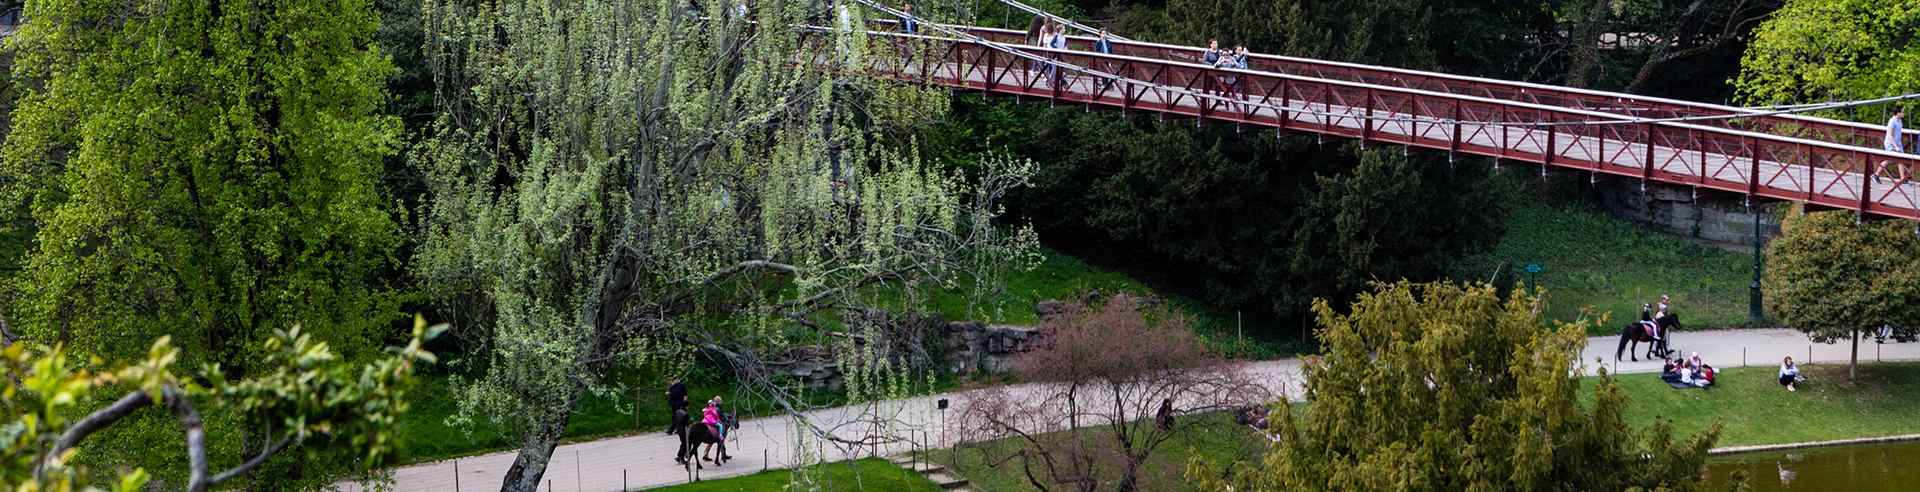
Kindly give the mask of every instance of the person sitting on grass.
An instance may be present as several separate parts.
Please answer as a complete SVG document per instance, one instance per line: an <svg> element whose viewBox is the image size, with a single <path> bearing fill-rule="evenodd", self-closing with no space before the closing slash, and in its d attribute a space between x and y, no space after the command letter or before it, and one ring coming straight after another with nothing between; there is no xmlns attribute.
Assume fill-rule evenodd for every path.
<svg viewBox="0 0 1920 492"><path fill-rule="evenodd" d="M1680 372L1684 367L1684 361L1677 357L1671 360L1663 360L1663 368L1660 377L1663 381L1672 382L1678 382L1681 378Z"/></svg>
<svg viewBox="0 0 1920 492"><path fill-rule="evenodd" d="M1779 372L1779 382L1790 391L1796 391L1795 387L1795 383L1806 380L1802 375L1790 356L1785 358Z"/></svg>
<svg viewBox="0 0 1920 492"><path fill-rule="evenodd" d="M1712 367L1701 362L1697 352L1693 352L1690 357L1684 364L1681 373L1681 382L1704 388L1713 384L1714 371Z"/></svg>

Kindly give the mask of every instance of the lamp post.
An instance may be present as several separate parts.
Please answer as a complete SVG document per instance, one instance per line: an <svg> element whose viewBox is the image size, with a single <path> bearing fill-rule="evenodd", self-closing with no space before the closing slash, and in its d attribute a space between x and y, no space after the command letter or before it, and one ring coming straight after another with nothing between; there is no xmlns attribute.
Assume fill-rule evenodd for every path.
<svg viewBox="0 0 1920 492"><path fill-rule="evenodd" d="M1750 286L1750 322L1757 325L1763 321L1763 312L1761 282L1762 257L1761 252L1762 240L1761 217L1762 210L1758 207L1754 207L1754 227L1753 274Z"/></svg>

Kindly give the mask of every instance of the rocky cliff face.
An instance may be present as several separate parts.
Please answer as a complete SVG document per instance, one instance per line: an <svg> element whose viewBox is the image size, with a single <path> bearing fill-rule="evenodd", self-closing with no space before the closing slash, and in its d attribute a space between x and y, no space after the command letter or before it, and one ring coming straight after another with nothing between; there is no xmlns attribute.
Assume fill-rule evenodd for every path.
<svg viewBox="0 0 1920 492"><path fill-rule="evenodd" d="M842 336L839 344L792 347L762 363L764 368L774 374L794 379L809 387L840 388L844 383L843 354L855 354L862 350L874 350L873 356L890 360L897 367L923 369L938 360L944 361L945 371L962 376L1010 371L1013 358L1041 347L1048 333L1047 325L1010 325L971 321L943 321L937 317L899 316L880 311L847 314L843 320L855 335ZM1044 321L1069 312L1069 304L1056 300L1046 300L1035 305L1035 313ZM1108 298L1105 302L1124 302L1147 308L1162 306L1162 301L1156 296L1139 297L1121 293ZM1101 301L1101 294L1089 293L1081 302L1091 304ZM937 347L926 344L928 336L936 337Z"/></svg>
<svg viewBox="0 0 1920 492"><path fill-rule="evenodd" d="M949 372L964 376L979 373L1001 372L1009 369L1012 358L1019 354L1033 350L1046 336L1046 326L989 325L982 322L949 322L943 327L942 346L945 352Z"/></svg>
<svg viewBox="0 0 1920 492"><path fill-rule="evenodd" d="M1649 184L1644 192L1636 179L1601 180L1592 184L1593 197L1614 217L1632 222L1643 228L1697 243L1743 253L1752 253L1755 215L1759 215L1761 232L1767 238L1778 236L1780 228L1770 206L1748 207L1743 195L1711 194L1696 197L1692 187L1658 184Z"/></svg>

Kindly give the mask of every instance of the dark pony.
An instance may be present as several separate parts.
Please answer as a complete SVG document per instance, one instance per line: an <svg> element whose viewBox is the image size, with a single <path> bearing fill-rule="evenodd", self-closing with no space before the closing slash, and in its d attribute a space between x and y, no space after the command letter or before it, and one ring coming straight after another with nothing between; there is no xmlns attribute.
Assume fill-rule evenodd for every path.
<svg viewBox="0 0 1920 492"><path fill-rule="evenodd" d="M1681 327L1677 314L1669 313L1654 320L1660 336L1657 340L1649 336L1640 322L1631 323L1624 328L1621 335L1619 347L1616 351L1616 362L1623 353L1627 353L1632 361L1638 361L1637 354L1637 347L1640 342L1646 342L1650 345L1648 353L1650 359L1663 359L1673 353L1670 347L1670 329ZM1627 347L1631 341L1634 347L1632 352L1628 352Z"/></svg>
<svg viewBox="0 0 1920 492"><path fill-rule="evenodd" d="M717 467L723 465L731 457L727 454L725 439L713 435L708 425L696 423L689 423L689 417L685 409L675 410L674 417L675 427L679 428L677 435L680 441L679 449L676 455L676 462L689 467L705 468L702 464L691 458L700 453L697 446L707 443L706 454L710 455L701 459L715 462ZM721 420L726 432L738 432L738 412L722 413ZM713 451L714 445L718 445L719 451L715 457Z"/></svg>

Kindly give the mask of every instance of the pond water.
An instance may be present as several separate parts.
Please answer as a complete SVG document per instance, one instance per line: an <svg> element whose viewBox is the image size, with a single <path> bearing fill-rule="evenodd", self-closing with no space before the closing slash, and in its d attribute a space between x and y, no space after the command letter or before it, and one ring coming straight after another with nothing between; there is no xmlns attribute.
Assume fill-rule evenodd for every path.
<svg viewBox="0 0 1920 492"><path fill-rule="evenodd" d="M1725 490L1727 478L1735 470L1748 470L1756 492L1775 491L1812 491L1887 492L1920 490L1920 442L1899 443L1801 449L1714 457L1709 460L1707 474L1709 490Z"/></svg>

